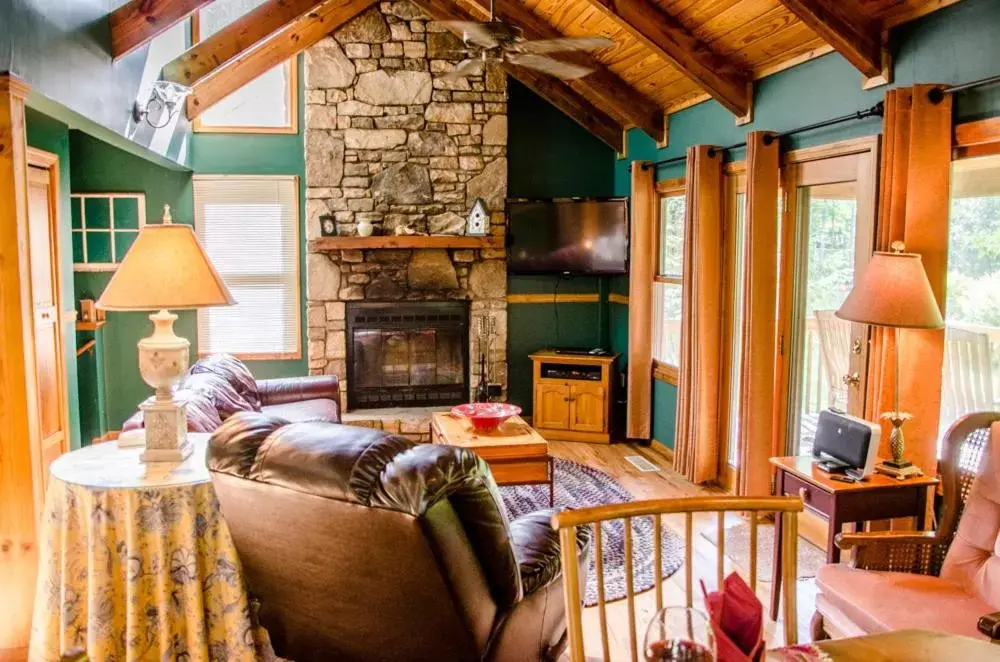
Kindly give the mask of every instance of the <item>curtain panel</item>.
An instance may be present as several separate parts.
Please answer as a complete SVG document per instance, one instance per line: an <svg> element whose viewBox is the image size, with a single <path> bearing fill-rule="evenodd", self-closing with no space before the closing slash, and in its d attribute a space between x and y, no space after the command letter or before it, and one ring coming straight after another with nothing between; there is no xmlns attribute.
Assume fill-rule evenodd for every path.
<svg viewBox="0 0 1000 662"><path fill-rule="evenodd" d="M887 91L885 100L878 217L876 223L875 250L888 251L893 241L903 240L907 251L920 254L938 304L944 314L946 294L952 122L952 100L950 95L933 102L930 92L942 85L926 84ZM944 330L923 330L901 329L899 350L900 368L899 407L915 417L904 425L906 458L929 473L936 471L938 425L941 402L941 380L944 352ZM870 420L877 420L882 412L892 410L894 389L893 360L896 349L892 329L872 327L865 415ZM880 457L892 456L888 444L891 427L887 421L881 421L883 431Z"/></svg>
<svg viewBox="0 0 1000 662"><path fill-rule="evenodd" d="M747 191L746 195L745 272L743 287L744 316L741 337L743 362L740 371L739 429L737 435L738 455L737 494L745 496L767 496L771 494L771 470L768 458L782 453L777 452L773 413L775 398L777 347L776 343L779 227L778 218L779 174L779 142L772 133L758 131L749 133L747 139Z"/></svg>
<svg viewBox="0 0 1000 662"><path fill-rule="evenodd" d="M674 468L689 480L698 484L718 478L720 446L718 430L721 374L722 290L724 245L723 241L724 195L722 154L705 145L687 148L686 205L679 388Z"/></svg>
<svg viewBox="0 0 1000 662"><path fill-rule="evenodd" d="M626 436L630 439L649 440L651 436L652 414L652 354L654 305L652 285L656 267L658 197L655 188L655 168L648 162L635 161L631 168L631 208L628 347L629 355L627 384Z"/></svg>

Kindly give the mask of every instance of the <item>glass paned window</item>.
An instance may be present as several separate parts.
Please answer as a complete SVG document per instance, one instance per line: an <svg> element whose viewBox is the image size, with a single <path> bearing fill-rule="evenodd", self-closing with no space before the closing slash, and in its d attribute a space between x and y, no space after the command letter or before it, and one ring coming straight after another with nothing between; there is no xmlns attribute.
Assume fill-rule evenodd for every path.
<svg viewBox="0 0 1000 662"><path fill-rule="evenodd" d="M197 234L212 262L236 300L236 305L198 310L199 354L224 352L255 358L293 358L301 355L300 340L298 226L298 185L295 176L274 177L200 176L194 179L195 224Z"/></svg>
<svg viewBox="0 0 1000 662"><path fill-rule="evenodd" d="M294 58L264 73L201 113L196 124L196 130L247 129L258 129L262 131L294 131L296 123L296 63ZM199 11L195 33L196 41L206 39L264 3L264 0L217 0Z"/></svg>
<svg viewBox="0 0 1000 662"><path fill-rule="evenodd" d="M671 366L679 366L681 322L683 261L686 200L682 185L660 196L659 259L658 272L653 285L655 306L653 355L655 360Z"/></svg>

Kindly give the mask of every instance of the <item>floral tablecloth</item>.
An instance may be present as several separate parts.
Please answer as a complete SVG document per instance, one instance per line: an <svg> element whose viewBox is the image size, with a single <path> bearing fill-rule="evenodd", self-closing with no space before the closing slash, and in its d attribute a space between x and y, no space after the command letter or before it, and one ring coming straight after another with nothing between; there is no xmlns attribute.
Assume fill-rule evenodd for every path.
<svg viewBox="0 0 1000 662"><path fill-rule="evenodd" d="M53 463L44 516L39 528L40 562L30 652L31 661L58 660L62 653L83 649L93 661L183 660L198 661L256 660L254 637L241 567L205 465L206 435L191 435L195 450L183 464L143 464L137 459L141 449L120 449L113 443L92 446L63 456Z"/></svg>

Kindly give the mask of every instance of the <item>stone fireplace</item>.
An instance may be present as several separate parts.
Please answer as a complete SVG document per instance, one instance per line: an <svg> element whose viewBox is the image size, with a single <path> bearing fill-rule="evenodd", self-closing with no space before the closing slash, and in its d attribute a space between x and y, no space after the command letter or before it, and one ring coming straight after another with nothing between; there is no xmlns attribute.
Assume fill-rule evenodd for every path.
<svg viewBox="0 0 1000 662"><path fill-rule="evenodd" d="M483 317L492 316L497 334L487 364L489 381L506 389L507 295L506 262L503 240L507 173L507 102L505 73L492 66L481 76L450 80L442 76L463 58L461 41L404 0L374 6L306 52L305 76L308 352L310 374L337 374L345 383L342 394L361 395L361 388L376 389L344 403L345 409L373 407L393 378L403 380L398 355L383 352L387 338L397 350L418 354L417 368L406 368L407 383L428 381L429 337L419 333L371 329L366 345L351 334L359 311L370 311L368 303L409 310L410 303L459 303L465 312L461 402L479 380L477 330ZM482 199L490 213L492 239L440 238L464 231L465 219L476 199ZM435 358L434 381L454 372L454 354L447 351ZM373 373L358 372L376 359L372 346L382 343L379 374L390 381L375 386ZM357 223L368 220L376 229L370 239L357 238ZM339 237L321 236L321 219L334 221ZM397 227L429 237L427 242L413 241L413 235L397 236ZM367 374L364 386L351 383Z"/></svg>

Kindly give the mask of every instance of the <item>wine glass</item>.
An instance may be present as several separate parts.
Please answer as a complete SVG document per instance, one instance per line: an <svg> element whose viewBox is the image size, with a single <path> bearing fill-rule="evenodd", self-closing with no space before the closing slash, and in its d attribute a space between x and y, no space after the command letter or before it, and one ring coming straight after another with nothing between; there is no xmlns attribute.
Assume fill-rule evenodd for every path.
<svg viewBox="0 0 1000 662"><path fill-rule="evenodd" d="M716 647L714 635L706 615L697 609L681 607L667 607L657 612L650 621L645 637L644 652L646 662L714 662L716 655Z"/></svg>

